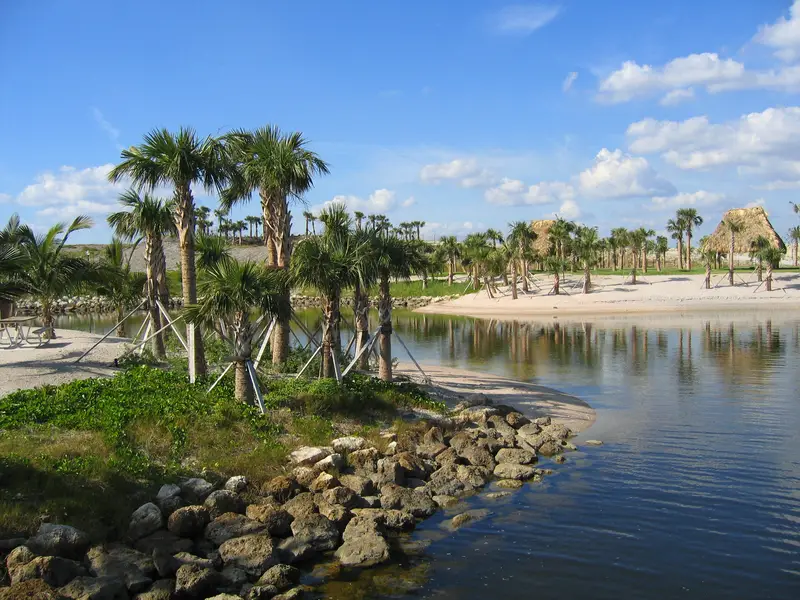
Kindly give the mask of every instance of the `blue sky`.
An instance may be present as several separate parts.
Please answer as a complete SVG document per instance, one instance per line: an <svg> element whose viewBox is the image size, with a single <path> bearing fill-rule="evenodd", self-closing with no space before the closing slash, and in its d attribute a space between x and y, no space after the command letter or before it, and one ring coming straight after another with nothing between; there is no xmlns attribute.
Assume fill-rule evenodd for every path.
<svg viewBox="0 0 800 600"><path fill-rule="evenodd" d="M726 208L763 204L781 235L798 220L790 211L800 189L800 10L791 0L674 0L663 2L571 0L531 3L466 0L458 2L182 2L0 2L0 218L16 212L39 228L84 212L93 216L99 225L74 240L105 243L111 235L104 222L119 190L104 178L122 148L138 143L151 128L190 125L205 135L274 123L287 130L301 130L332 169L305 198L314 209L338 197L357 210L386 213L394 221L425 220L427 237L506 227L509 221L560 215L601 228L647 225L659 231L677 207L694 205L707 220L699 234L710 232ZM215 207L216 199L197 189L198 202ZM259 213L255 203L237 210L235 216Z"/></svg>

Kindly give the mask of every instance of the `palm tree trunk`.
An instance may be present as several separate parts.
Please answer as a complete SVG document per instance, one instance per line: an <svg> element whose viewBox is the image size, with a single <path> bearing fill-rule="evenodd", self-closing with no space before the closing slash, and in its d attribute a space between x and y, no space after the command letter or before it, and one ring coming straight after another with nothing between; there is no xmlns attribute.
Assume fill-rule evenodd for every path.
<svg viewBox="0 0 800 600"><path fill-rule="evenodd" d="M681 238L679 239L678 240L678 255L679 269L683 271L683 247L682 238Z"/></svg>
<svg viewBox="0 0 800 600"><path fill-rule="evenodd" d="M249 404L254 404L254 391L246 366L246 362L243 360L235 360L235 398L240 401Z"/></svg>
<svg viewBox="0 0 800 600"><path fill-rule="evenodd" d="M448 261L448 286L452 286L453 284L454 272L454 267L453 260L451 259L449 260Z"/></svg>
<svg viewBox="0 0 800 600"><path fill-rule="evenodd" d="M729 284L734 287L734 261L735 239L735 234L732 230L730 233L729 261Z"/></svg>
<svg viewBox="0 0 800 600"><path fill-rule="evenodd" d="M511 262L511 283L512 299L518 299L517 286L517 276L516 259L512 258Z"/></svg>
<svg viewBox="0 0 800 600"><path fill-rule="evenodd" d="M51 303L49 299L42 301L42 311L43 327L46 329L45 334L46 339L55 339L54 320Z"/></svg>
<svg viewBox="0 0 800 600"><path fill-rule="evenodd" d="M711 289L711 279L712 275L711 264L707 262L706 266L705 275L705 289Z"/></svg>
<svg viewBox="0 0 800 600"><path fill-rule="evenodd" d="M637 284L637 271L635 266L631 271L631 282L632 286Z"/></svg>
<svg viewBox="0 0 800 600"><path fill-rule="evenodd" d="M760 257L758 260L757 267L757 281L762 283L763 279L763 261Z"/></svg>
<svg viewBox="0 0 800 600"><path fill-rule="evenodd" d="M590 291L591 285L591 277L590 268L587 260L584 264L584 270L583 293L587 295Z"/></svg>
<svg viewBox="0 0 800 600"><path fill-rule="evenodd" d="M274 198L266 194L261 194L265 238L267 246L267 266L275 268L287 269L289 264L288 245L283 241L288 234L281 230L286 221L281 206L285 205L286 199ZM271 345L272 355L272 365L277 366L283 365L288 358L290 337L291 333L289 316L278 318ZM290 299L286 298L287 304Z"/></svg>
<svg viewBox="0 0 800 600"><path fill-rule="evenodd" d="M369 338L368 299L366 292L357 284L354 291L354 313L356 330L355 351L357 355L368 342ZM369 367L369 356L365 353L358 359L358 368L366 371Z"/></svg>
<svg viewBox="0 0 800 600"><path fill-rule="evenodd" d="M646 275L647 271L647 252L646 248L643 248L643 271Z"/></svg>
<svg viewBox="0 0 800 600"><path fill-rule="evenodd" d="M553 291L554 295L559 295L560 293L560 275L558 271L557 270L554 274L554 282Z"/></svg>
<svg viewBox="0 0 800 600"><path fill-rule="evenodd" d="M325 320L325 324L322 347L322 364L323 368L322 375L325 378L330 378L334 376L333 361L332 353L336 351L335 346L335 338L338 331L337 320L338 322L338 298L332 297L326 297L324 300L323 311Z"/></svg>
<svg viewBox="0 0 800 600"><path fill-rule="evenodd" d="M161 237L156 236L147 236L145 240L144 256L146 268L146 289L150 319L154 331L159 331L161 327L161 322L156 300L162 295L162 303L166 305L163 299L162 282L166 286L164 269L165 261ZM166 356L164 341L164 331L154 335L152 342L152 351L155 359L162 359Z"/></svg>
<svg viewBox="0 0 800 600"><path fill-rule="evenodd" d="M795 240L794 243L794 261L793 263L794 267L798 267L798 252L800 244L799 245L800 240Z"/></svg>
<svg viewBox="0 0 800 600"><path fill-rule="evenodd" d="M522 264L522 290L525 294L529 293L528 273L529 269L528 261L523 259Z"/></svg>
<svg viewBox="0 0 800 600"><path fill-rule="evenodd" d="M123 322L124 314L124 305L120 303L116 306L117 316L117 322L119 323L116 330L117 337L125 337L126 333L125 323Z"/></svg>
<svg viewBox="0 0 800 600"><path fill-rule="evenodd" d="M690 230L688 230L687 233L686 261L688 270L692 270L691 246L692 239L692 235Z"/></svg>
<svg viewBox="0 0 800 600"><path fill-rule="evenodd" d="M773 273L773 268L772 263L768 263L767 267L766 282L766 291L770 292L772 291Z"/></svg>
<svg viewBox="0 0 800 600"><path fill-rule="evenodd" d="M178 201L175 206L176 214L176 223L178 231L181 262L182 285L184 306L196 304L197 300L196 280L195 257L193 199L190 187L187 183L182 188L178 188ZM195 343L195 372L198 377L205 377L207 370L205 360L203 340L199 327L196 327ZM192 325L187 323L187 335Z"/></svg>
<svg viewBox="0 0 800 600"><path fill-rule="evenodd" d="M656 253L656 257L657 271L660 272L662 271L662 269L661 254L657 251Z"/></svg>
<svg viewBox="0 0 800 600"><path fill-rule="evenodd" d="M391 346L392 324L392 304L389 281L389 275L388 271L383 271L381 275L379 287L379 301L378 305L380 329L379 366L379 378L384 381L391 382L393 378L392 367L392 351Z"/></svg>

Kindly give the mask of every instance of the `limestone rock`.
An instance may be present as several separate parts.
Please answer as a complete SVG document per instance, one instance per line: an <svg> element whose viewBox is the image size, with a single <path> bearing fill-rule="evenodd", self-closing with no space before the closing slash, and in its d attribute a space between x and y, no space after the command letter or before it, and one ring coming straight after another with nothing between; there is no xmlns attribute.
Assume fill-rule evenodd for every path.
<svg viewBox="0 0 800 600"><path fill-rule="evenodd" d="M410 512L404 510L388 509L354 509L354 514L374 520L382 527L389 530L402 531L409 531L414 529L416 525L416 520Z"/></svg>
<svg viewBox="0 0 800 600"><path fill-rule="evenodd" d="M145 554L151 555L156 548L160 548L172 554L182 551L187 551L191 549L193 544L190 539L179 537L165 530L161 530L134 542L135 549Z"/></svg>
<svg viewBox="0 0 800 600"><path fill-rule="evenodd" d="M218 546L227 540L245 535L262 534L268 532L268 526L263 523L235 513L225 513L212 521L205 527L204 536L207 540Z"/></svg>
<svg viewBox="0 0 800 600"><path fill-rule="evenodd" d="M268 535L258 534L256 535L247 535L227 540L220 547L219 552L226 566L233 566L243 570L253 577L259 577L269 568L278 563L277 554L271 539Z"/></svg>
<svg viewBox="0 0 800 600"><path fill-rule="evenodd" d="M333 488L325 490L322 495L324 500L330 504L336 505L340 505L348 509L356 508L360 503L360 497L349 488L342 486L338 486Z"/></svg>
<svg viewBox="0 0 800 600"><path fill-rule="evenodd" d="M304 446L290 453L289 458L292 463L296 465L302 465L309 466L314 464L331 454L329 450L325 448L319 447Z"/></svg>
<svg viewBox="0 0 800 600"><path fill-rule="evenodd" d="M308 488L311 484L322 471L315 466L297 466L292 471L292 476L299 486Z"/></svg>
<svg viewBox="0 0 800 600"><path fill-rule="evenodd" d="M368 442L364 438L355 436L348 436L335 439L330 443L334 451L343 454L348 454L365 448L368 446Z"/></svg>
<svg viewBox="0 0 800 600"><path fill-rule="evenodd" d="M345 461L342 455L337 453L333 453L314 464L314 467L322 471L327 471L334 470L338 471L344 468L345 464Z"/></svg>
<svg viewBox="0 0 800 600"><path fill-rule="evenodd" d="M361 450L355 451L349 454L348 458L348 462L353 471L358 475L369 477L377 471L377 467L379 456L377 449L373 448L366 448Z"/></svg>
<svg viewBox="0 0 800 600"><path fill-rule="evenodd" d="M448 450L448 446L442 443L429 443L420 445L416 448L416 452L420 457L428 459L434 459L442 453Z"/></svg>
<svg viewBox="0 0 800 600"><path fill-rule="evenodd" d="M297 483L294 479L284 476L279 476L274 478L265 484L262 489L263 493L271 496L281 503L288 501L291 498L299 491Z"/></svg>
<svg viewBox="0 0 800 600"><path fill-rule="evenodd" d="M405 481L405 471L395 457L386 457L377 461L376 472L371 476L375 487L380 488L388 484L404 485Z"/></svg>
<svg viewBox="0 0 800 600"><path fill-rule="evenodd" d="M466 460L472 465L485 467L491 470L496 464L492 453L484 447L473 445L469 445L459 452L459 455Z"/></svg>
<svg viewBox="0 0 800 600"><path fill-rule="evenodd" d="M523 482L515 479L503 479L496 482L496 486L501 488L512 489L517 489L522 488Z"/></svg>
<svg viewBox="0 0 800 600"><path fill-rule="evenodd" d="M533 422L537 425L541 427L549 426L551 423L551 418L548 416L545 417L535 418Z"/></svg>
<svg viewBox="0 0 800 600"><path fill-rule="evenodd" d="M183 499L179 496L173 496L162 499L157 499L156 503L165 519L168 519L172 513L186 505Z"/></svg>
<svg viewBox="0 0 800 600"><path fill-rule="evenodd" d="M502 448L497 453L495 457L497 463L507 463L527 465L535 463L537 459L535 454L525 449L509 448Z"/></svg>
<svg viewBox="0 0 800 600"><path fill-rule="evenodd" d="M261 523L265 524L270 535L277 537L288 537L291 533L291 523L294 518L290 513L280 506L267 504L262 505L254 504L248 506L246 510L247 517Z"/></svg>
<svg viewBox="0 0 800 600"><path fill-rule="evenodd" d="M167 526L169 531L174 534L181 537L194 537L200 535L210 520L209 510L205 507L200 505L193 505L178 509L170 515Z"/></svg>
<svg viewBox="0 0 800 600"><path fill-rule="evenodd" d="M408 511L415 517L422 518L430 516L435 513L437 507L435 502L428 496L421 492L400 487L394 484L389 484L381 488L381 500L383 508L394 509L400 509Z"/></svg>
<svg viewBox="0 0 800 600"><path fill-rule="evenodd" d="M149 588L152 583L152 578L157 574L152 557L148 555L121 544L108 544L104 546L95 546L89 549L86 555L86 560L91 574L97 577L115 577L124 581L127 589L134 594L141 592Z"/></svg>
<svg viewBox="0 0 800 600"><path fill-rule="evenodd" d="M455 505L459 502L459 499L453 496L445 495L434 495L432 498L437 505L442 508L447 508L451 507Z"/></svg>
<svg viewBox="0 0 800 600"><path fill-rule="evenodd" d="M8 569L9 578L12 585L26 581L40 579L50 586L55 587L61 587L79 576L86 575L85 569L76 561L60 557L48 556L46 557L36 557L26 563L19 563Z"/></svg>
<svg viewBox="0 0 800 600"><path fill-rule="evenodd" d="M61 598L55 590L46 583L40 579L33 579L11 585L10 587L0 587L0 600L58 600Z"/></svg>
<svg viewBox="0 0 800 600"><path fill-rule="evenodd" d="M95 577L84 576L73 579L68 585L57 589L60 596L74 600L128 600L129 597L124 583L119 579L112 577Z"/></svg>
<svg viewBox="0 0 800 600"><path fill-rule="evenodd" d="M248 575L246 571L234 566L225 566L220 573L224 586L227 588L240 590L248 581Z"/></svg>
<svg viewBox="0 0 800 600"><path fill-rule="evenodd" d="M304 594L304 590L300 587L296 587L273 598L273 600L299 600L303 598Z"/></svg>
<svg viewBox="0 0 800 600"><path fill-rule="evenodd" d="M214 595L216 591L221 579L218 573L212 569L202 567L190 564L185 564L180 567L176 574L175 594L177 597L200 598L207 598Z"/></svg>
<svg viewBox="0 0 800 600"><path fill-rule="evenodd" d="M316 493L321 493L329 489L339 486L340 484L337 478L323 471L308 487L310 491Z"/></svg>
<svg viewBox="0 0 800 600"><path fill-rule="evenodd" d="M583 442L585 443L583 444L590 446L599 446L603 445L603 442L598 440L587 440Z"/></svg>
<svg viewBox="0 0 800 600"><path fill-rule="evenodd" d="M398 454L393 458L402 468L406 477L411 478L426 479L434 470L423 458L412 452L403 452Z"/></svg>
<svg viewBox="0 0 800 600"><path fill-rule="evenodd" d="M429 429L423 436L423 444L444 444L444 436L442 430L438 427L434 426Z"/></svg>
<svg viewBox="0 0 800 600"><path fill-rule="evenodd" d="M270 600L279 594L278 590L273 586L263 585L265 586L252 586L245 596L246 600Z"/></svg>
<svg viewBox="0 0 800 600"><path fill-rule="evenodd" d="M536 470L532 467L528 465L521 465L510 463L499 463L494 470L494 475L501 479L513 479L521 481L531 479L536 474Z"/></svg>
<svg viewBox="0 0 800 600"><path fill-rule="evenodd" d="M565 463L567 461L566 457L562 455L559 455L554 457L554 462L561 464Z"/></svg>
<svg viewBox="0 0 800 600"><path fill-rule="evenodd" d="M48 523L42 523L34 537L30 538L26 544L33 552L41 556L58 556L71 559L80 560L88 547L90 543L88 536L83 532L71 526Z"/></svg>
<svg viewBox="0 0 800 600"><path fill-rule="evenodd" d="M310 514L294 520L291 526L293 537L303 541L311 545L318 553L335 549L338 544L340 534L334 523L321 514Z"/></svg>
<svg viewBox="0 0 800 600"><path fill-rule="evenodd" d="M340 484L352 490L357 494L361 496L371 496L375 494L376 490L375 486L371 479L354 475L341 475L339 479Z"/></svg>
<svg viewBox="0 0 800 600"><path fill-rule="evenodd" d="M505 491L500 491L496 492L492 492L485 495L486 499L494 500L501 499L506 497L511 496L511 492Z"/></svg>
<svg viewBox="0 0 800 600"><path fill-rule="evenodd" d="M550 440L546 440L538 447L538 451L542 456L550 457L555 455L561 452L561 446L557 442Z"/></svg>
<svg viewBox="0 0 800 600"><path fill-rule="evenodd" d="M201 478L191 478L181 483L181 488L182 492L186 497L195 502L203 502L208 495L213 491L215 485Z"/></svg>
<svg viewBox="0 0 800 600"><path fill-rule="evenodd" d="M300 580L301 574L300 570L289 565L283 564L279 564L272 567L265 572L257 582L257 586L267 585L274 586L280 592L285 591L298 584Z"/></svg>
<svg viewBox="0 0 800 600"><path fill-rule="evenodd" d="M152 560L157 573L159 577L169 577L173 575L182 564L171 554L162 548L155 548L152 553Z"/></svg>
<svg viewBox="0 0 800 600"><path fill-rule="evenodd" d="M338 504L331 504L323 499L321 499L317 504L319 513L333 523L336 527L338 531L342 532L351 518L352 515L348 509Z"/></svg>
<svg viewBox="0 0 800 600"><path fill-rule="evenodd" d="M175 497L179 496L181 493L181 487L175 484L163 484L157 494L156 499L157 501Z"/></svg>
<svg viewBox="0 0 800 600"><path fill-rule="evenodd" d="M136 540L153 533L163 527L164 519L160 509L155 503L146 503L132 513L128 533L129 537L133 540Z"/></svg>
<svg viewBox="0 0 800 600"><path fill-rule="evenodd" d="M442 467L432 474L426 488L432 495L460 496L474 487L458 478L458 468L465 465L457 465L453 464ZM386 503L382 501L384 507Z"/></svg>
<svg viewBox="0 0 800 600"><path fill-rule="evenodd" d="M134 597L134 600L171 600L175 589L175 579L160 579L162 580L155 581L148 590L139 594Z"/></svg>
<svg viewBox="0 0 800 600"><path fill-rule="evenodd" d="M508 424L515 429L517 429L531 422L530 420L519 412L512 412L505 415L505 419Z"/></svg>
<svg viewBox="0 0 800 600"><path fill-rule="evenodd" d="M382 534L376 521L365 516L356 516L348 525L343 535L344 544L338 548L335 554L342 565L353 567L370 567L384 562L389 559L389 546Z"/></svg>
<svg viewBox="0 0 800 600"><path fill-rule="evenodd" d="M543 429L552 439L559 440L565 440L569 438L572 434L571 430L563 424L557 423L551 423L550 425L543 428Z"/></svg>
<svg viewBox="0 0 800 600"><path fill-rule="evenodd" d="M436 456L435 461L440 467L448 465L463 464L467 462L460 457L454 448L448 448Z"/></svg>
<svg viewBox="0 0 800 600"><path fill-rule="evenodd" d="M233 513L244 514L245 510L245 501L237 494L227 490L219 490L210 493L204 502L204 506L208 509L210 518L212 520L225 513Z"/></svg>
<svg viewBox="0 0 800 600"><path fill-rule="evenodd" d="M489 468L481 466L471 466L458 465L456 468L457 478L472 488L478 488L484 486L492 477L492 472Z"/></svg>
<svg viewBox="0 0 800 600"><path fill-rule="evenodd" d="M295 519L319 512L316 502L314 494L306 492L298 495L286 502L283 506L284 510L290 513Z"/></svg>
<svg viewBox="0 0 800 600"><path fill-rule="evenodd" d="M449 526L455 529L457 529L465 525L485 518L489 515L489 511L484 509L473 510L467 511L456 516L450 521Z"/></svg>
<svg viewBox="0 0 800 600"><path fill-rule="evenodd" d="M235 493L239 493L243 492L247 489L249 482L245 476L233 476L228 479L224 485L224 489Z"/></svg>

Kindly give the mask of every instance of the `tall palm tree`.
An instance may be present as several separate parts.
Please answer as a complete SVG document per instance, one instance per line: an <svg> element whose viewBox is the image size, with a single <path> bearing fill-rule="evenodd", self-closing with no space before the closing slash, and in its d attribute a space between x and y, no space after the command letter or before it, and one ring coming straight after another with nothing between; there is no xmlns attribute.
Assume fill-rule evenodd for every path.
<svg viewBox="0 0 800 600"><path fill-rule="evenodd" d="M702 251L702 257L705 270L704 285L705 289L711 289L712 269L716 263L717 255L715 251L706 249Z"/></svg>
<svg viewBox="0 0 800 600"><path fill-rule="evenodd" d="M562 272L566 270L567 265L567 261L561 259L557 256L553 255L546 258L545 265L546 270L552 274L554 278L552 293L556 295L560 295L560 276Z"/></svg>
<svg viewBox="0 0 800 600"><path fill-rule="evenodd" d="M530 224L524 221L514 221L509 224L510 231L508 237L512 244L516 246L518 250L518 259L521 265L522 285L522 289L524 293L528 293L528 269L529 261L533 256L532 245L535 240L537 235L530 226Z"/></svg>
<svg viewBox="0 0 800 600"><path fill-rule="evenodd" d="M20 246L23 235L30 233L30 227L21 224L18 214L14 213L9 219L5 228L0 231L0 318L11 316L14 306L14 300L25 292L16 280L16 275L25 267L22 263L22 252Z"/></svg>
<svg viewBox="0 0 800 600"><path fill-rule="evenodd" d="M229 210L222 208L218 208L213 211L218 220L218 233L222 234L223 230L223 225L225 221L225 217L227 217L229 213Z"/></svg>
<svg viewBox="0 0 800 600"><path fill-rule="evenodd" d="M757 280L762 283L763 279L763 270L764 256L763 251L771 246L770 240L761 234L751 241L749 254L751 259L755 259L757 262L756 270L757 274Z"/></svg>
<svg viewBox="0 0 800 600"><path fill-rule="evenodd" d="M583 294L590 293L591 283L591 268L596 266L601 245L597 227L577 227L575 244L578 258L581 261L584 273L583 288Z"/></svg>
<svg viewBox="0 0 800 600"><path fill-rule="evenodd" d="M221 236L213 236L201 235L196 239L197 259L197 268L203 270L209 270L223 262L227 262L233 259L230 248L226 239Z"/></svg>
<svg viewBox="0 0 800 600"><path fill-rule="evenodd" d="M774 268L778 268L783 255L780 249L770 245L762 249L759 254L759 259L767 264L766 285L766 291L772 291L773 275Z"/></svg>
<svg viewBox="0 0 800 600"><path fill-rule="evenodd" d="M676 219L671 219L667 221L666 229L671 235L672 239L677 240L677 246L679 265L679 269L683 269L683 242L686 225L680 218Z"/></svg>
<svg viewBox="0 0 800 600"><path fill-rule="evenodd" d="M148 309L154 331L161 329L161 317L155 300L160 299L164 304L168 299L168 290L166 284L166 260L163 245L163 238L175 232L176 228L173 213L172 203L163 201L147 194L141 195L132 189L122 193L118 200L125 210L110 214L107 220L117 236L128 242L143 237L146 281L145 294L148 301ZM153 353L156 358L163 358L165 354L163 331L153 338Z"/></svg>
<svg viewBox="0 0 800 600"><path fill-rule="evenodd" d="M143 144L121 151L122 162L110 171L109 180L116 182L129 177L135 187L151 191L161 185L174 187L174 198L173 207L179 241L183 298L185 305L197 303L197 285L195 264L194 221L194 199L192 186L199 184L205 189L221 191L229 176L221 141L213 137L199 138L192 128L181 128L176 133L164 129L154 130L145 135ZM207 373L202 335L196 335L195 340L195 360L196 374L201 377Z"/></svg>
<svg viewBox="0 0 800 600"><path fill-rule="evenodd" d="M253 216L246 216L244 220L245 220L249 227L249 237L253 239L253 230L255 226L256 236L257 238L257 227L261 220L259 217Z"/></svg>
<svg viewBox="0 0 800 600"><path fill-rule="evenodd" d="M729 232L730 238L728 262L729 270L729 285L734 286L734 265L735 243L735 235L742 231L743 227L742 223L735 219L730 217L724 221L724 222Z"/></svg>
<svg viewBox="0 0 800 600"><path fill-rule="evenodd" d="M124 246L121 239L114 237L109 245L104 248L103 257L103 265L110 277L105 278L97 287L98 294L109 299L116 308L118 325L116 333L118 337L126 337L126 328L123 320L125 309L135 305L141 298L146 285L146 274L131 271L130 261L137 245L141 241L137 239L126 258Z"/></svg>
<svg viewBox="0 0 800 600"><path fill-rule="evenodd" d="M798 266L798 247L800 244L800 226L793 226L789 231L789 237L793 244L793 266L796 267Z"/></svg>
<svg viewBox="0 0 800 600"><path fill-rule="evenodd" d="M330 377L334 376L333 363L333 353L339 344L336 338L339 330L341 297L343 289L354 286L358 282L361 286L365 285L363 268L365 257L369 255L369 247L364 241L350 234L350 220L343 205L333 204L322 211L320 218L327 226L324 234L303 239L296 247L291 260L291 275L295 283L316 288L323 298L324 332L322 346L323 377Z"/></svg>
<svg viewBox="0 0 800 600"><path fill-rule="evenodd" d="M328 165L314 152L308 149L308 142L300 132L285 133L275 126L269 125L252 131L238 130L226 135L226 147L229 160L235 167L231 184L222 196L223 205L228 206L249 200L252 193L257 191L260 197L267 248L267 266L288 271L290 266L291 246L291 215L288 202L293 199L301 199L305 193L313 187L315 177L329 172ZM288 356L290 330L288 315L280 317L272 338L272 360L274 365L284 364Z"/></svg>
<svg viewBox="0 0 800 600"><path fill-rule="evenodd" d="M692 266L691 249L693 228L701 226L704 220L698 213L696 209L690 208L677 209L676 216L677 220L683 223L685 229L686 241L686 259L687 269L691 270Z"/></svg>
<svg viewBox="0 0 800 600"><path fill-rule="evenodd" d="M235 364L235 396L239 401L253 404L254 390L248 373L247 364L251 359L260 325L251 318L254 311L267 316L287 315L290 309L285 300L287 285L285 272L266 268L250 261L242 262L231 259L218 262L204 270L199 285L200 303L186 307L185 313L189 322L202 323L216 329L219 335L231 344L232 359ZM218 325L221 320L225 328Z"/></svg>
<svg viewBox="0 0 800 600"><path fill-rule="evenodd" d="M314 216L312 212L306 210L302 213L305 220L305 235L308 236L309 234L309 230L310 224Z"/></svg>
<svg viewBox="0 0 800 600"><path fill-rule="evenodd" d="M663 261L667 251L668 251L668 239L664 236L658 236L656 239L654 251L656 255L657 265L657 270L661 273L663 266Z"/></svg>
<svg viewBox="0 0 800 600"><path fill-rule="evenodd" d="M499 231L491 228L486 231L486 236L487 240L491 243L493 248L497 248L497 244L498 242L502 243L504 238L502 233Z"/></svg>
<svg viewBox="0 0 800 600"><path fill-rule="evenodd" d="M68 226L62 223L52 226L44 236L37 236L28 228L24 228L20 233L21 262L24 267L16 275L16 280L22 289L41 304L43 324L46 329L46 337L55 338L53 308L54 303L61 297L79 290L84 284L93 285L101 282L103 278L113 276L85 258L70 256L64 253L64 248L70 236L75 232L90 228L93 224L89 217L79 216Z"/></svg>
<svg viewBox="0 0 800 600"><path fill-rule="evenodd" d="M461 255L461 248L455 236L445 236L440 239L439 246L444 254L447 262L448 274L448 287L453 285L456 261Z"/></svg>
<svg viewBox="0 0 800 600"><path fill-rule="evenodd" d="M364 212L358 211L354 211L354 217L356 221L356 227L359 231L362 227L362 222L365 216Z"/></svg>

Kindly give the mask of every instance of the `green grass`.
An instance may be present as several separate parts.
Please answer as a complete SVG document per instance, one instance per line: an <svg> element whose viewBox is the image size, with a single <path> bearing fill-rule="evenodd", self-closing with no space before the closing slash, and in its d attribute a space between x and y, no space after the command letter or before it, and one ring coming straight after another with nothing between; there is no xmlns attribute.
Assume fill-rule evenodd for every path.
<svg viewBox="0 0 800 600"><path fill-rule="evenodd" d="M111 539L124 534L131 511L153 496L159 485L182 475L199 475L218 480L241 473L257 485L281 472L289 449L298 444L327 444L346 424L352 428L354 419L361 427L377 429L392 422L398 406L422 406L443 411L443 407L410 383L388 384L357 374L340 385L331 380L273 379L265 382L265 402L269 409L266 415L233 399L231 376L226 377L212 393L206 393L207 381L192 386L182 372L135 366L110 379L89 379L12 393L0 400L0 538L32 532L43 514L57 522L67 522L88 531L95 539Z"/></svg>

